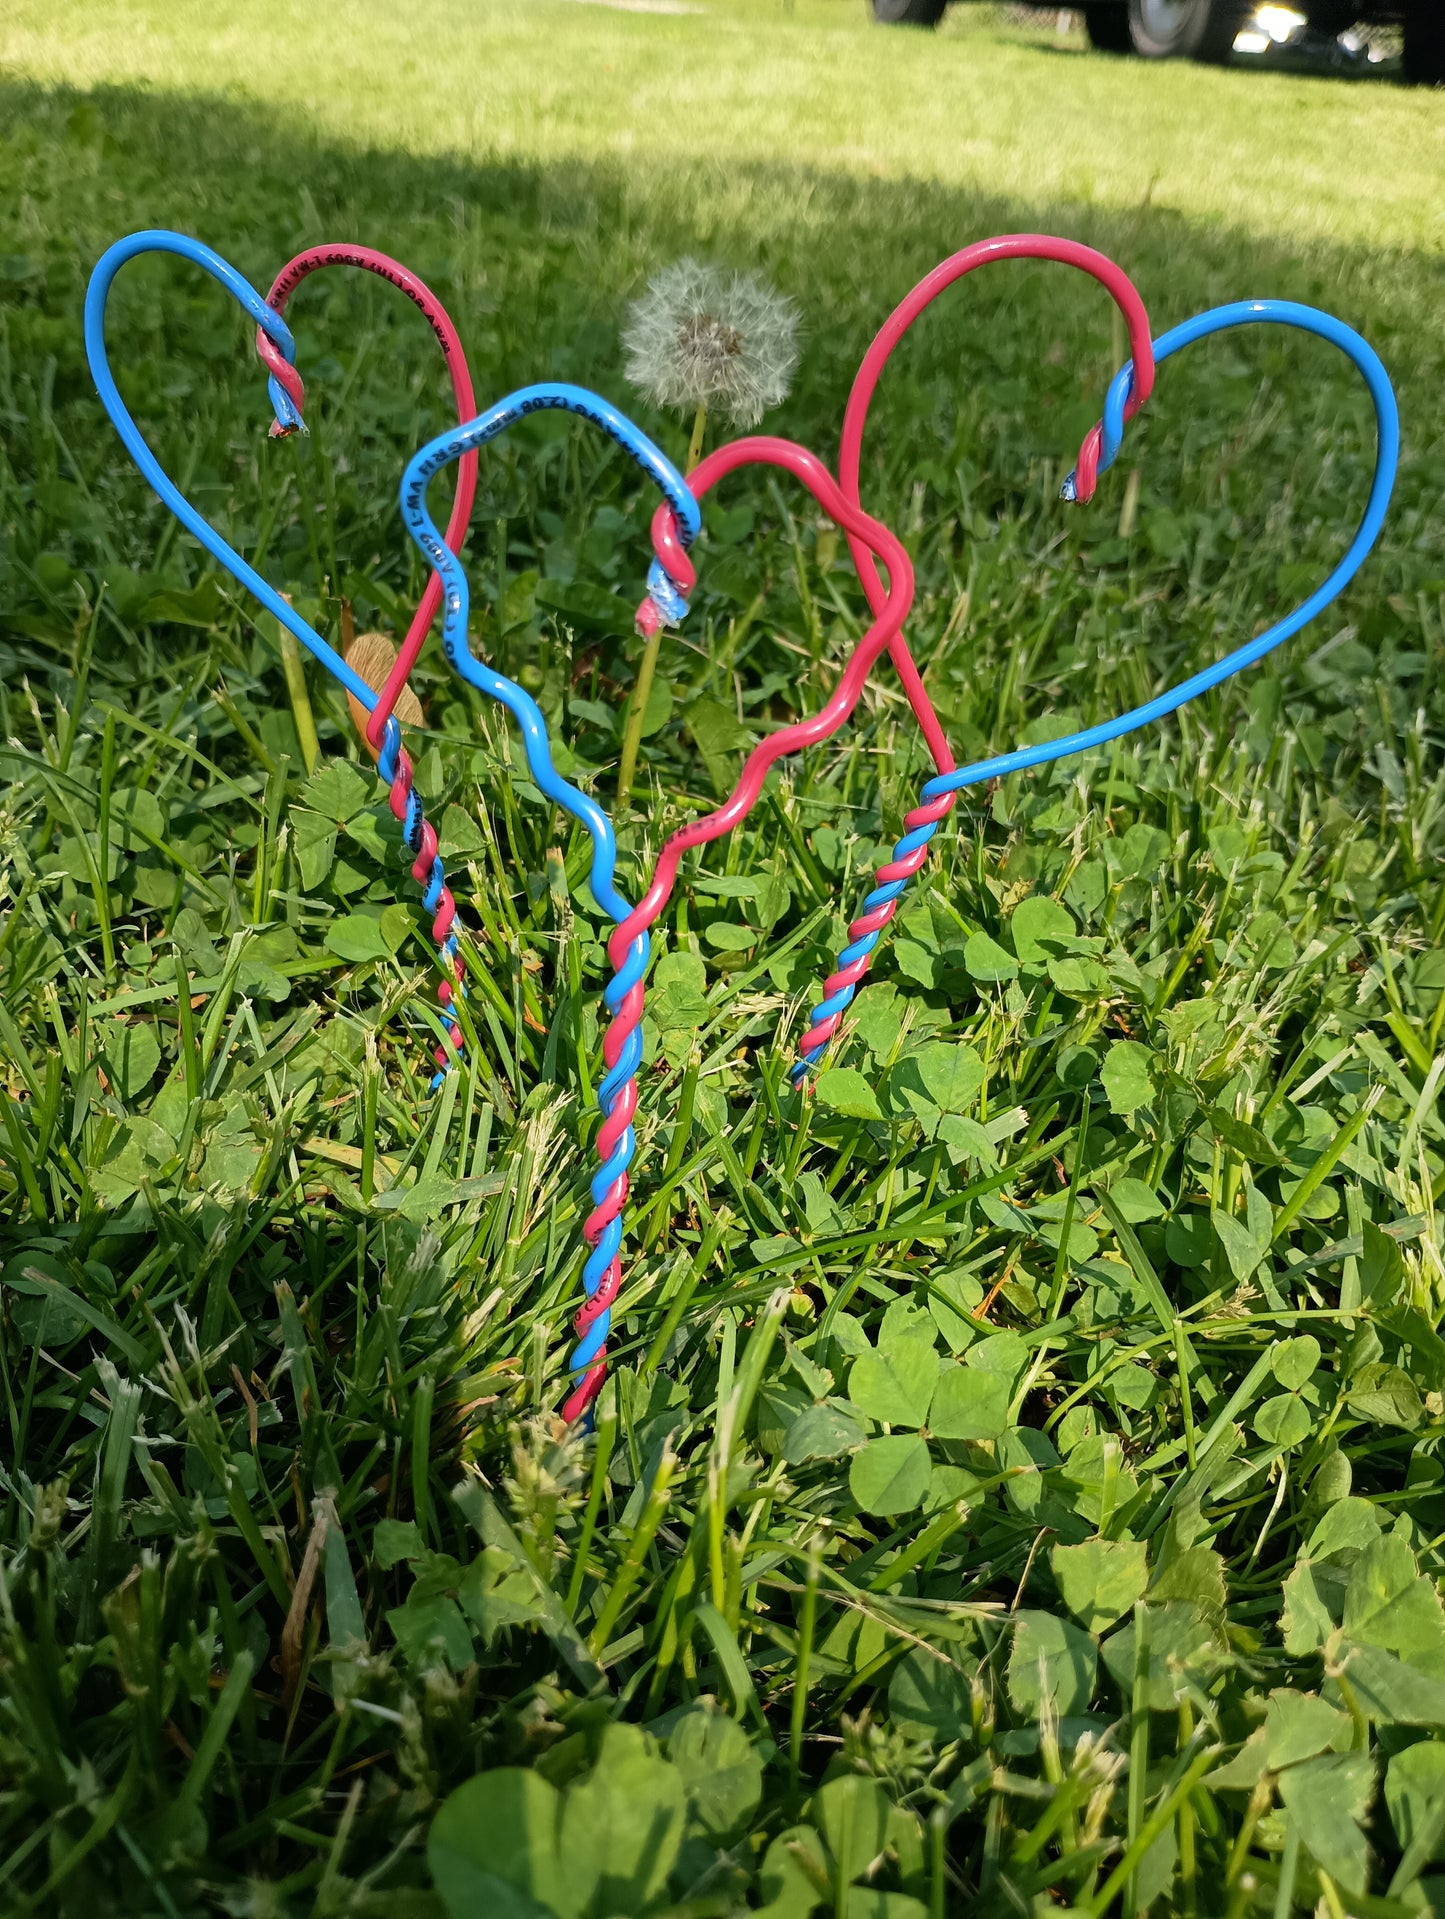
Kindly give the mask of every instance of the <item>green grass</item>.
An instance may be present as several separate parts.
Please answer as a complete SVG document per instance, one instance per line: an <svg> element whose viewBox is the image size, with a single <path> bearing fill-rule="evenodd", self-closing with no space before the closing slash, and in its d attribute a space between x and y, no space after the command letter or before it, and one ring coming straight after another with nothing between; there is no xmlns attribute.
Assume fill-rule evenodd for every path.
<svg viewBox="0 0 1445 1919"><path fill-rule="evenodd" d="M0 1877L6 1914L799 1915L868 1919L1040 1911L1405 1915L1438 1898L1445 1718L1445 1275L1441 1265L1445 592L1438 103L1384 86L1128 65L960 7L938 37L873 34L853 7L738 0L679 18L563 4L259 9L13 0L0 27L0 1024ZM1398 382L1406 453L1387 537L1338 607L1273 662L1144 739L977 794L947 826L807 1113L782 1088L815 982L927 769L886 674L844 743L791 766L748 827L687 873L654 980L627 1279L597 1436L569 1439L554 1422L582 1253L603 959L583 846L516 771L515 739L430 657L418 765L477 957L467 1068L425 1098L429 946L341 701L312 674L322 770L306 781L276 638L144 493L91 394L79 337L85 275L111 238L148 223L197 231L261 285L304 242L356 236L414 263L454 309L484 397L548 373L623 396L617 326L648 271L690 249L763 269L804 307L804 365L775 426L831 455L850 372L889 305L945 250L990 232L1042 226L1116 251L1164 326L1215 300L1265 293L1319 301L1369 333ZM932 312L888 371L862 486L918 557L914 645L960 751L1116 711L1273 618L1333 562L1361 509L1373 446L1365 400L1324 347L1239 335L1172 362L1095 507L1065 514L1055 493L1120 351L1099 293L1051 268L983 274ZM403 621L421 585L393 508L401 460L446 419L431 343L390 289L331 275L293 303L314 438L270 443L264 389L236 312L191 274L148 262L119 283L110 330L118 377L165 461L322 628ZM758 731L819 693L863 614L845 553L786 488L746 477L716 503L693 617L661 656L671 707L645 747L622 876L635 886L665 826L712 800L708 711ZM608 798L635 642L547 611L541 582L639 592L650 501L581 428L531 425L487 452L470 550L481 644L535 688L582 777ZM687 423L649 420L679 454Z"/></svg>

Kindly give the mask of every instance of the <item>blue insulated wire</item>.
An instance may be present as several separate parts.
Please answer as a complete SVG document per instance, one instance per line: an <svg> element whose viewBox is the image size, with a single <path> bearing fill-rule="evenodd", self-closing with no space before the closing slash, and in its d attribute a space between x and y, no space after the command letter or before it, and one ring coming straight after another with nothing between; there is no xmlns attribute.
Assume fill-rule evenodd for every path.
<svg viewBox="0 0 1445 1919"><path fill-rule="evenodd" d="M1398 466L1399 420L1394 393L1381 361L1363 338L1334 317L1288 301L1240 302L1205 313L1165 334L1155 345L1156 362L1165 360L1193 341L1227 329L1258 322L1292 326L1321 337L1343 350L1365 378L1376 411L1377 457L1367 508L1348 550L1324 582L1300 606L1261 635L1153 699L1113 719L1047 743L1014 750L931 779L923 789L924 800L1104 744L1162 718L1263 657L1303 628L1336 598L1365 561L1383 525ZM1123 440L1123 404L1132 381L1132 366L1125 366L1112 382L1105 406L1105 445L1100 469L1112 463Z"/></svg>
<svg viewBox="0 0 1445 1919"><path fill-rule="evenodd" d="M608 434L659 488L672 508L684 546L696 539L701 523L699 505L674 465L632 421L596 394L568 383L546 383L524 387L500 400L471 421L442 433L418 451L406 468L400 492L402 516L414 543L443 580L443 644L451 664L464 680L503 706L518 723L530 775L545 796L582 824L593 842L588 886L598 907L619 925L632 910L615 885L617 843L611 818L595 799L563 778L555 769L545 717L534 699L518 684L474 655L468 640L469 590L465 569L446 544L427 507L427 489L438 472L463 454L489 442L530 413L553 408L577 414ZM640 1029L630 1034L618 1061L598 1086L597 1101L604 1118L610 1113L619 1089L636 1074L643 1053ZM607 1224L583 1267L583 1289L591 1297L603 1280L622 1241L621 1215ZM608 983L603 999L612 1012L647 969L651 943L645 933L632 943L627 960ZM635 1130L628 1126L608 1159L594 1173L589 1187L595 1205L600 1205L629 1165L635 1151ZM664 620L674 624L687 614L688 604L654 558L648 576L648 589ZM590 1327L568 1362L575 1375L584 1372L609 1332L610 1312L603 1312Z"/></svg>
<svg viewBox="0 0 1445 1919"><path fill-rule="evenodd" d="M140 432L121 395L110 368L105 338L105 322L109 293L120 267L145 253L165 253L199 266L225 288L276 344L288 362L294 364L295 343L287 325L242 275L214 250L187 236L165 230L146 230L127 236L107 249L90 275L84 310L84 335L88 363L99 397L130 456L157 496L197 541L321 662L368 713L375 707L378 694L194 508L164 470ZM389 787L396 779L402 756L402 735L394 714L388 720L377 765L378 774ZM424 820L419 796L409 789L402 829L409 864L420 849ZM267 386L278 421L294 428L304 424L281 385L272 377ZM424 905L434 912L445 884L443 863L436 858L425 886ZM453 933L440 946L461 991L458 943Z"/></svg>
<svg viewBox="0 0 1445 1919"><path fill-rule="evenodd" d="M377 694L220 535L187 500L161 466L135 424L111 373L105 341L105 314L111 286L120 268L139 254L164 252L199 266L230 292L252 320L262 327L292 364L296 349L289 328L242 275L212 249L187 236L163 229L135 233L111 245L98 262L89 281L84 310L84 339L90 371L100 399L132 459L152 489L186 529L370 712L375 706ZM273 379L269 387L277 418L295 426L301 423L285 393Z"/></svg>
<svg viewBox="0 0 1445 1919"><path fill-rule="evenodd" d="M1016 749L929 779L921 791L925 802L973 785L1100 746L1160 719L1262 658L1297 633L1334 600L1361 567L1382 529L1399 464L1399 412L1389 377L1377 354L1358 333L1331 315L1290 301L1265 300L1233 303L1206 312L1168 331L1154 345L1156 365L1200 338L1255 322L1287 326L1315 335L1341 349L1363 376L1374 406L1377 431L1376 462L1366 510L1348 550L1327 578L1301 605L1262 634L1153 699L1110 720L1043 744ZM1116 460L1124 435L1124 408L1132 387L1132 361L1115 375L1105 400L1100 472ZM813 1025L849 1005L857 988L847 987L813 1008ZM899 881L871 892L864 904L864 913L898 896L907 882ZM894 850L898 860L931 837L937 826L927 826L903 838ZM881 934L874 932L845 950L840 966L871 950ZM792 1068L794 1080L801 1080L816 1061L804 1058ZM1072 473L1061 489L1066 500L1074 498Z"/></svg>
<svg viewBox="0 0 1445 1919"><path fill-rule="evenodd" d="M446 545L426 505L427 489L435 475L466 452L482 446L531 413L550 408L573 412L597 425L620 445L663 492L677 517L684 545L692 543L701 527L699 506L674 466L632 422L598 395L567 383L541 383L511 393L471 421L445 431L419 450L408 464L401 485L401 513L413 541L443 579L443 645L454 668L470 684L508 709L520 728L530 774L544 794L585 826L593 845L589 886L598 907L619 924L631 909L615 890L616 838L609 816L593 798L561 777L554 767L545 717L525 689L472 654L468 638L469 588L464 567ZM672 604L685 613L687 603L672 588Z"/></svg>

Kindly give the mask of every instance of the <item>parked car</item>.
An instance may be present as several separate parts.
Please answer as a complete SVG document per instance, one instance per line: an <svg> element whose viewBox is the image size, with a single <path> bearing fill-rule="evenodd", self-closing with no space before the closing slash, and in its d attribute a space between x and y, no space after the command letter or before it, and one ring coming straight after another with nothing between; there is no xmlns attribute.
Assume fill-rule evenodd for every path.
<svg viewBox="0 0 1445 1919"><path fill-rule="evenodd" d="M1215 62L1228 58L1238 33L1258 10L1257 0L1084 0L1081 7L1089 40L1102 51L1137 54L1147 58L1188 57ZM1358 23L1401 25L1404 32L1403 72L1407 83L1445 85L1445 0L1294 0L1294 9L1304 14L1312 31L1335 37ZM939 21L949 0L871 0L874 18L884 23L932 26Z"/></svg>

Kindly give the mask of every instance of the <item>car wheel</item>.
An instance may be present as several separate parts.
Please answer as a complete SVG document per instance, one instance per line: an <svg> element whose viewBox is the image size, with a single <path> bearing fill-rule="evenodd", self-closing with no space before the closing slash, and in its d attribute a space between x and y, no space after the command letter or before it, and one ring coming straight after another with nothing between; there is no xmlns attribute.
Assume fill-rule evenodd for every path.
<svg viewBox="0 0 1445 1919"><path fill-rule="evenodd" d="M1086 32L1092 47L1100 51L1115 53L1127 53L1133 50L1128 9L1120 0L1093 0L1093 4L1086 4L1083 9Z"/></svg>
<svg viewBox="0 0 1445 1919"><path fill-rule="evenodd" d="M876 22L887 24L906 24L929 27L936 26L944 11L948 0L871 0L871 11Z"/></svg>
<svg viewBox="0 0 1445 1919"><path fill-rule="evenodd" d="M1407 84L1427 86L1445 85L1445 21L1433 0L1420 0L1413 12L1407 15L1404 28L1403 73Z"/></svg>
<svg viewBox="0 0 1445 1919"><path fill-rule="evenodd" d="M1136 53L1149 58L1184 57L1221 62L1229 57L1245 9L1238 0L1129 0L1128 15L1131 43Z"/></svg>
<svg viewBox="0 0 1445 1919"><path fill-rule="evenodd" d="M1304 9L1311 29L1332 38L1338 36L1348 30L1365 10L1360 0L1309 0Z"/></svg>

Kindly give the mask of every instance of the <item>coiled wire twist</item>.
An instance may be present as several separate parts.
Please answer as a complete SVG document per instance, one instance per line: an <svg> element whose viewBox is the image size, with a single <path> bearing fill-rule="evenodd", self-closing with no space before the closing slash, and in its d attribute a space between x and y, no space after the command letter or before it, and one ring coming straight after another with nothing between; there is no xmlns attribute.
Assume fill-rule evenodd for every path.
<svg viewBox="0 0 1445 1919"><path fill-rule="evenodd" d="M848 942L838 956L838 967L823 984L824 999L813 1008L811 1026L799 1043L800 1057L791 1070L795 1081L802 1080L834 1035L870 964L873 953L897 908L897 904L908 883L926 862L931 839L956 802L956 793L948 792L918 806L905 816L905 832L895 845L893 859L877 869L874 889L866 896L861 915L848 927Z"/></svg>
<svg viewBox="0 0 1445 1919"><path fill-rule="evenodd" d="M425 817L422 803L413 786L414 766L402 743L399 723L393 714L387 718L377 765L379 776L389 785L388 800L392 815L401 823L404 845L413 858L409 869L411 878L423 888L422 909L434 916L429 934L437 946L443 977L437 986L437 999L443 1009L446 1043L433 1049L433 1058L439 1070L430 1083L433 1090L441 1083L450 1064L461 1057L463 1034L453 1015L456 993L465 994L459 944L454 928L456 909L439 852L436 830Z"/></svg>
<svg viewBox="0 0 1445 1919"><path fill-rule="evenodd" d="M577 1342L568 1362L575 1384L563 1407L563 1418L570 1423L586 1416L607 1375L606 1345L611 1323L611 1310L621 1286L624 1211L630 1192L630 1165L636 1151L635 1118L639 1099L637 1076L644 1055L641 1030L650 942L645 932L633 942L625 962L604 990L604 1003L611 1017L603 1038L605 1074L596 1092L603 1119L594 1146L599 1163L589 1186L594 1205L582 1228L589 1252L582 1274L584 1300L572 1323ZM661 622L673 624L672 608L680 604L684 614L696 583L696 570L679 536L674 516L662 507L654 517L654 570L649 575L649 593L637 610L638 631L648 637ZM657 572L668 585L659 595Z"/></svg>

